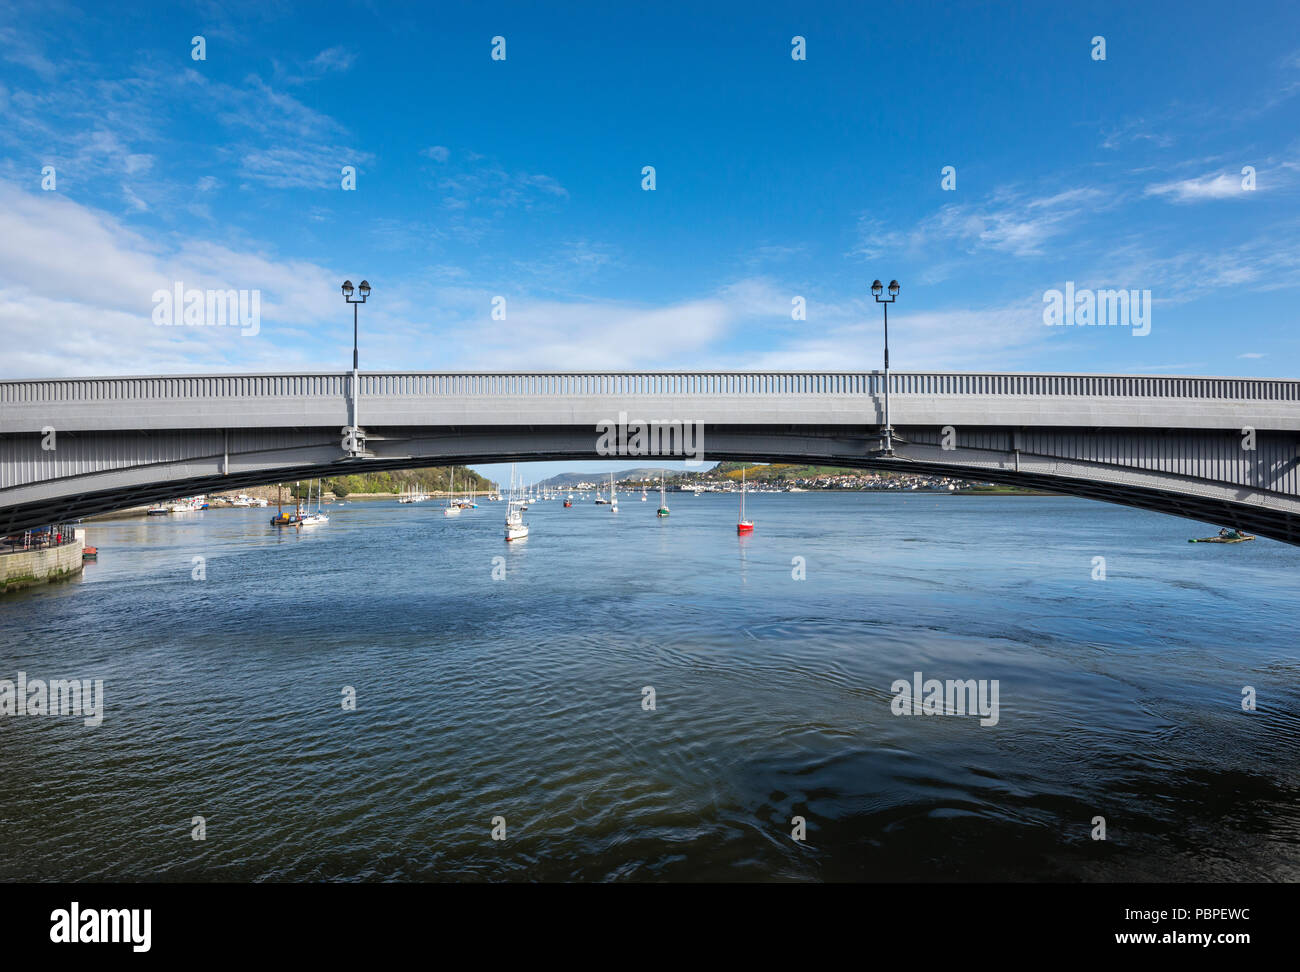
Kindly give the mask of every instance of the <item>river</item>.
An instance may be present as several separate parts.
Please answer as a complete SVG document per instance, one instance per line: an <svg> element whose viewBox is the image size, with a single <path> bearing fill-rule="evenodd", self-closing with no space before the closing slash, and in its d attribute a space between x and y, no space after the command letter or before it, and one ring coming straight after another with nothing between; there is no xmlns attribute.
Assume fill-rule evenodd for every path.
<svg viewBox="0 0 1300 972"><path fill-rule="evenodd" d="M437 502L356 501L329 509L329 524L294 532L269 526L270 510L222 510L86 524L100 555L79 578L0 599L0 677L103 679L106 709L98 727L69 715L0 717L6 784L0 794L0 880L1300 880L1300 649L1295 641L1298 549L1265 540L1233 545L1187 544L1214 529L1177 518L1063 497L817 492L750 495L753 536L737 537L734 496L669 494L670 518L656 519L657 496L622 495L618 514L590 502L541 502L526 513L532 535L506 545L500 502L445 518ZM922 678L997 681L997 724L973 715L895 714L895 682ZM794 817L804 818L807 840L793 840ZM1245 686L1258 697L1254 712L1241 707Z"/></svg>

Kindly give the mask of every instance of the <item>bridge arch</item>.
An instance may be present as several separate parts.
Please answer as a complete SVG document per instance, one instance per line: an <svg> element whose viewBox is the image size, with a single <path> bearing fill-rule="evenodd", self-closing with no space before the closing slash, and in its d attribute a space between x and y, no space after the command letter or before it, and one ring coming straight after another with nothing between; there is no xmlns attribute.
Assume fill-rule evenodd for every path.
<svg viewBox="0 0 1300 972"><path fill-rule="evenodd" d="M1300 543L1300 382L1288 380L962 373L895 373L890 376L894 455L882 455L884 376L878 373L363 373L354 392L349 374L144 377L0 382L0 534L199 492L225 491L290 479L447 464L548 460L624 459L638 465L682 455L601 455L596 427L603 422L699 422L706 460L732 459L912 471L1036 488L1231 526L1293 544ZM364 448L349 456L340 437L355 412L364 435ZM57 446L44 448L51 429Z"/></svg>

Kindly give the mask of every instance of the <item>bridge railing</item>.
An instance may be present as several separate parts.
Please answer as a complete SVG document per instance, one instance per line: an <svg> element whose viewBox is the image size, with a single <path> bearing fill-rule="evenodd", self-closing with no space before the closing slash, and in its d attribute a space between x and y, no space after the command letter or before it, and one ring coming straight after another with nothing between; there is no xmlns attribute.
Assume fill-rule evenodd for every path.
<svg viewBox="0 0 1300 972"><path fill-rule="evenodd" d="M359 376L362 397L469 397L694 396L834 396L879 395L884 389L882 372L694 372L444 373L365 372ZM1236 401L1300 401L1300 381L1283 379L1057 374L948 372L895 372L890 375L890 394L904 396L990 396L1185 399ZM349 373L313 373L198 376L168 376L0 381L0 406L52 402L139 401L271 398L337 398L348 394Z"/></svg>

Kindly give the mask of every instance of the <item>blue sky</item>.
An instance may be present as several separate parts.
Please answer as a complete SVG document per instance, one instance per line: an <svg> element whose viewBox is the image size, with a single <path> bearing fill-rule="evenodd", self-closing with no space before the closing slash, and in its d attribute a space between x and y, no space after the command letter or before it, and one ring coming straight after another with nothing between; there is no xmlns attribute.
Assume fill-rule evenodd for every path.
<svg viewBox="0 0 1300 972"><path fill-rule="evenodd" d="M362 316L362 367L412 369L726 368L867 369L880 363L880 313L866 290L874 277L903 283L890 320L893 367L1295 376L1300 368L1300 10L1292 3L903 3L421 4L155 3L131 9L18 0L0 14L0 377L341 368L350 360L351 316L336 288L343 277L368 278L376 289ZM181 280L186 287L260 290L261 330L154 327L152 294ZM1045 327L1042 294L1065 285L1152 291L1152 329ZM342 166L356 166L357 190L341 189ZM793 36L806 37L807 60L791 60ZM642 166L656 166L656 190L642 190ZM806 298L807 321L791 319L793 297ZM490 319L494 296L506 298L506 321ZM941 189L941 169L956 167L956 190ZM490 58L495 35L506 37L505 61ZM1256 168L1256 190L1241 188L1243 166ZM40 188L45 165L55 166L56 190ZM193 36L204 36L206 60L191 59ZM1091 57L1096 35L1106 38L1106 60Z"/></svg>

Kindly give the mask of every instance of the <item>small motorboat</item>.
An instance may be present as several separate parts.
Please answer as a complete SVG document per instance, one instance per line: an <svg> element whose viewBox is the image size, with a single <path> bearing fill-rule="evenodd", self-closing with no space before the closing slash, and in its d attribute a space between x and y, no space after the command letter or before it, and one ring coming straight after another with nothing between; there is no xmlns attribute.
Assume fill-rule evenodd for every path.
<svg viewBox="0 0 1300 972"><path fill-rule="evenodd" d="M98 551L96 546L86 546L83 550L83 560L92 560L97 559Z"/></svg>
<svg viewBox="0 0 1300 972"><path fill-rule="evenodd" d="M1254 540L1256 537L1252 535L1248 535L1235 530L1227 530L1214 537L1189 539L1188 543L1237 543Z"/></svg>

